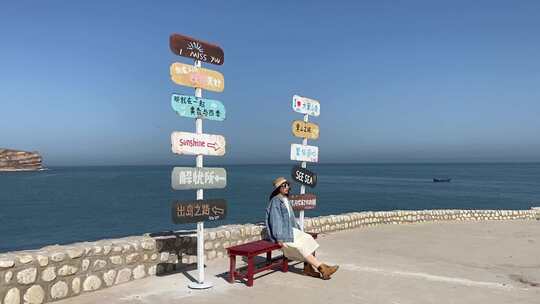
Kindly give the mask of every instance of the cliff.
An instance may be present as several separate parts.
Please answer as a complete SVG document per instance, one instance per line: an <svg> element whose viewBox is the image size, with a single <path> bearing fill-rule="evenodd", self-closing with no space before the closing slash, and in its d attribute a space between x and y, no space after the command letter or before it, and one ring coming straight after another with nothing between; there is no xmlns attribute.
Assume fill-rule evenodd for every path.
<svg viewBox="0 0 540 304"><path fill-rule="evenodd" d="M0 171L34 171L43 169L42 164L42 159L38 152L30 152L7 149L0 148Z"/></svg>

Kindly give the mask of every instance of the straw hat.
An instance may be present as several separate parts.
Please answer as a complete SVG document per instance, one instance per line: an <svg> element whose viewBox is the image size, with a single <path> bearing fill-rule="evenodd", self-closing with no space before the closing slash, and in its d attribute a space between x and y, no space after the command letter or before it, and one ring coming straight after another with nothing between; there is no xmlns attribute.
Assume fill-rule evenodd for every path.
<svg viewBox="0 0 540 304"><path fill-rule="evenodd" d="M274 189L275 189L281 186L283 183L288 182L284 177L280 177L276 178L273 182Z"/></svg>

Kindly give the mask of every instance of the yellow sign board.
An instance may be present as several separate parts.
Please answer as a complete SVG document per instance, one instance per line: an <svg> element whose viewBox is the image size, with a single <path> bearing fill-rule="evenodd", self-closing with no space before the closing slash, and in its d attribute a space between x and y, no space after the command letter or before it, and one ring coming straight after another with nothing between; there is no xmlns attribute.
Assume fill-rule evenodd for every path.
<svg viewBox="0 0 540 304"><path fill-rule="evenodd" d="M172 64L170 67L171 80L177 84L217 92L222 92L224 89L224 78L222 74L216 71L211 70L177 62Z"/></svg>
<svg viewBox="0 0 540 304"><path fill-rule="evenodd" d="M316 124L299 120L295 120L292 124L292 133L297 137L311 139L318 139L319 137L319 126Z"/></svg>

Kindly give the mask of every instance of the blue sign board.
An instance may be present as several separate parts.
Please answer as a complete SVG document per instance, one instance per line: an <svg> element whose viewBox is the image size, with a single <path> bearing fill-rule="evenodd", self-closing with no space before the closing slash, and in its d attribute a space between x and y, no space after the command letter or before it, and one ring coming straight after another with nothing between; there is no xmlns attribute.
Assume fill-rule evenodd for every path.
<svg viewBox="0 0 540 304"><path fill-rule="evenodd" d="M185 117L192 118L200 118L218 121L223 121L226 117L226 113L224 105L220 101L216 100L199 98L194 96L172 94L171 101L172 108L176 111L178 115Z"/></svg>

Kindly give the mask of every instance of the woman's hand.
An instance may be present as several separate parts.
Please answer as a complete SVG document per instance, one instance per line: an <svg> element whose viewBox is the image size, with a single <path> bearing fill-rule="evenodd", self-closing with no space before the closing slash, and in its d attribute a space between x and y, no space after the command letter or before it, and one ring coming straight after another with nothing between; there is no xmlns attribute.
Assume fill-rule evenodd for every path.
<svg viewBox="0 0 540 304"><path fill-rule="evenodd" d="M288 247L284 242L278 241L278 244L284 248L287 248Z"/></svg>

